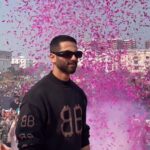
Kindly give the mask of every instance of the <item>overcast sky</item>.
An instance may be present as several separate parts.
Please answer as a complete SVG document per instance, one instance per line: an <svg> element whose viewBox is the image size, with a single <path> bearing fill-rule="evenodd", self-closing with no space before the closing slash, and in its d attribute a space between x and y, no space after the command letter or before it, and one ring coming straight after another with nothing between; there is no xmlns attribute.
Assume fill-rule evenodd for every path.
<svg viewBox="0 0 150 150"><path fill-rule="evenodd" d="M150 0L132 0L133 4L127 0L119 3L119 0L109 0L105 1L97 0L85 1L85 3L80 2L80 1L76 3L75 0L66 0L66 6L61 1L57 1L51 0L48 3L48 0L39 0L38 5L35 1L25 0L0 0L0 50L11 51L15 54L22 52L21 53L26 56L29 51L33 51L41 49L46 49L48 46L48 39L52 33L54 29L59 30L55 28L60 26L60 34L62 29L68 26L69 33L77 37L79 36L81 39L80 34L83 34L87 37L91 37L93 32L103 32L104 35L109 34L109 32L117 32L114 30L118 30L118 37L125 39L135 39L138 43L138 47L143 48L145 40L150 40ZM50 16L47 22L42 21L42 17L47 16L42 14L44 13ZM46 9L43 11L43 7L47 4L51 3L52 5L46 5L51 7ZM37 31L40 34L38 30L42 29L42 35L35 36ZM80 22L74 22L73 17L79 17L80 15L80 19L75 19ZM61 18L65 20L66 26L63 21L63 25L62 26ZM34 30L33 29L35 22L38 24ZM91 19L89 23L83 20L87 19ZM75 30L75 31L69 28L70 24ZM37 14L37 19L32 20L31 18L35 16L35 19ZM53 24L54 25L50 26L51 22L49 20L53 20ZM57 11L59 16L55 15ZM111 4L107 2L115 2ZM70 23L66 23L69 19ZM65 33L66 29L65 30L61 33ZM92 4L90 6L89 1ZM60 5L64 5L64 6L60 7ZM45 30L49 28L51 30ZM70 14L71 14L72 13L72 19ZM73 8L75 12L72 11ZM68 12L66 11L68 8ZM82 19L82 15L84 16ZM84 8L83 10L82 5ZM84 22L81 24L82 21Z"/></svg>

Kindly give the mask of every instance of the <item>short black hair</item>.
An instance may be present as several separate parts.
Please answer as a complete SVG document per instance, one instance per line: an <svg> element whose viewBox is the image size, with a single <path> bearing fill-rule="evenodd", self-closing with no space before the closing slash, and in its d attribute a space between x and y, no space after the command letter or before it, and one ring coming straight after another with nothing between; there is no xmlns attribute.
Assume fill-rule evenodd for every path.
<svg viewBox="0 0 150 150"><path fill-rule="evenodd" d="M60 42L70 41L71 42L75 42L73 43L77 44L76 38L75 40L73 37L66 35L59 35L55 37L51 40L50 45L50 52L55 52L59 51L59 46Z"/></svg>

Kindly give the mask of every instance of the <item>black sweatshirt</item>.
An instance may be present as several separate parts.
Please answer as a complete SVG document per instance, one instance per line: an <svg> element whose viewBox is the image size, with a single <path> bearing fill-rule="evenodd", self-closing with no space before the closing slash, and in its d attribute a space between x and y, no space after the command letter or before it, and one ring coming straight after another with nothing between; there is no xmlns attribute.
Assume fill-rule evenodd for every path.
<svg viewBox="0 0 150 150"><path fill-rule="evenodd" d="M86 123L86 113L87 99L82 89L80 89L72 80L66 81L62 81L57 78L51 73L46 76L42 79L30 89L23 99L22 106L21 104L19 119L17 125L16 131L16 135L18 140L18 144L19 150L81 150L81 148L89 144L89 127Z"/></svg>

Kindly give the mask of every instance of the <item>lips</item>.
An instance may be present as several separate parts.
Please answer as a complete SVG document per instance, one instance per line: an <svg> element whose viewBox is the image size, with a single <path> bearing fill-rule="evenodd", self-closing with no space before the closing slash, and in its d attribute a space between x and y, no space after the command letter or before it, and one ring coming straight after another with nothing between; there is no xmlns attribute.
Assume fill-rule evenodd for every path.
<svg viewBox="0 0 150 150"><path fill-rule="evenodd" d="M68 63L68 65L73 66L77 66L77 62L71 62L73 63Z"/></svg>
<svg viewBox="0 0 150 150"><path fill-rule="evenodd" d="M69 64L69 66L76 67L78 65L74 64Z"/></svg>

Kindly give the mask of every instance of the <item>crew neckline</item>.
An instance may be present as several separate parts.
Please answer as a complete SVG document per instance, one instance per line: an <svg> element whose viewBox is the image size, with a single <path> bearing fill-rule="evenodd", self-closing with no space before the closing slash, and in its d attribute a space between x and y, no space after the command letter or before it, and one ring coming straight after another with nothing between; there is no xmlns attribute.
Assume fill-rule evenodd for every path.
<svg viewBox="0 0 150 150"><path fill-rule="evenodd" d="M64 81L57 78L52 72L52 70L49 74L49 76L53 82L54 82L61 85L69 85L71 82L70 78L68 81Z"/></svg>

